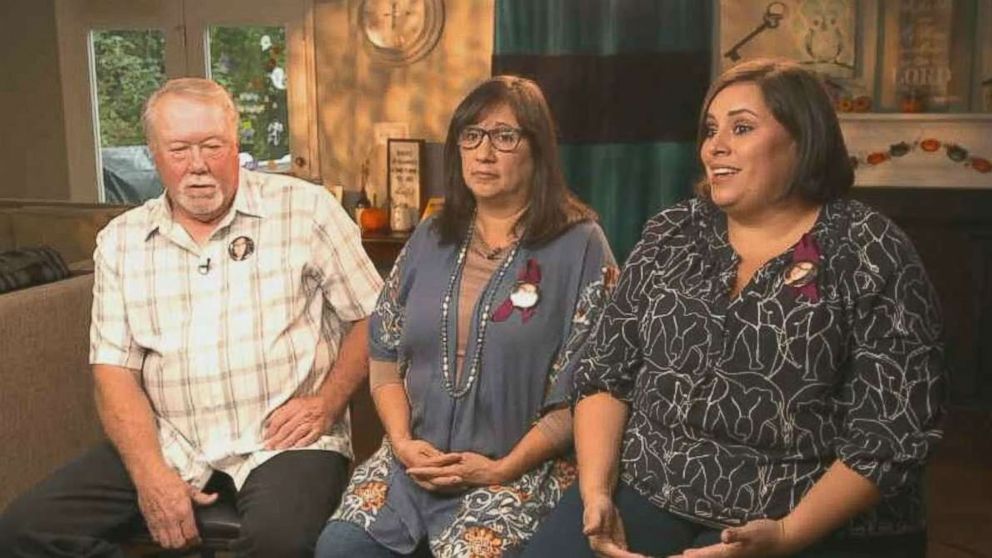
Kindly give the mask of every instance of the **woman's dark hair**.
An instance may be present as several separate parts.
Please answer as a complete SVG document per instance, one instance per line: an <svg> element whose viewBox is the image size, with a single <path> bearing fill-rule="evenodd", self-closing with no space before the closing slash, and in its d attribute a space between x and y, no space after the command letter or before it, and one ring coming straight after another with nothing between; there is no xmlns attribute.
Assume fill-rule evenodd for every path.
<svg viewBox="0 0 992 558"><path fill-rule="evenodd" d="M529 142L534 170L528 196L528 206L521 218L523 234L520 242L526 246L539 245L552 239L577 222L596 219L596 213L576 197L567 187L560 164L554 122L542 91L534 81L515 76L496 76L477 86L456 108L449 125L444 150L445 203L435 225L442 243L455 243L463 239L474 215L477 202L463 179L461 155L458 138L463 128L479 123L488 111L506 104L517 118L524 137Z"/></svg>
<svg viewBox="0 0 992 558"><path fill-rule="evenodd" d="M840 197L847 193L854 181L854 173L833 104L822 83L816 75L793 62L779 59L755 59L735 66L723 73L709 88L700 115L697 142L697 154L701 150L707 131L706 115L715 96L729 86L740 83L753 83L757 85L774 117L788 132L796 143L797 163L791 182L785 196L797 194L807 202L823 203ZM697 194L709 199L709 185L704 176L697 184Z"/></svg>

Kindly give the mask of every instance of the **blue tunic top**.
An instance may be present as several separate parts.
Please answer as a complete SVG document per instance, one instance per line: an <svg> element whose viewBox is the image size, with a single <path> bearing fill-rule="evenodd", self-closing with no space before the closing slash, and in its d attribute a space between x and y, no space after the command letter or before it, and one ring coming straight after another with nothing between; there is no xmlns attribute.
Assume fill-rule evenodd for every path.
<svg viewBox="0 0 992 558"><path fill-rule="evenodd" d="M372 359L397 362L410 400L412 435L446 452L473 451L495 460L507 455L546 410L569 404L571 396L571 362L606 302L608 269L616 265L600 227L590 221L576 224L551 241L537 247L516 249L493 275L475 303L462 372L455 380L457 316L461 244L442 245L430 222L421 223L397 260L370 320L370 352ZM521 546L574 478L574 469L564 460L548 461L505 486L479 487L457 495L441 495L421 489L406 474L385 440L381 449L356 470L334 519L347 520L364 527L376 541L397 552L410 553L425 536L435 556L463 556L473 551L496 556ZM540 269L539 300L528 320L518 308L503 322L489 319L526 273L528 260ZM446 333L450 373L447 378L442 370L442 333ZM450 295L450 310L442 332L442 300Z"/></svg>

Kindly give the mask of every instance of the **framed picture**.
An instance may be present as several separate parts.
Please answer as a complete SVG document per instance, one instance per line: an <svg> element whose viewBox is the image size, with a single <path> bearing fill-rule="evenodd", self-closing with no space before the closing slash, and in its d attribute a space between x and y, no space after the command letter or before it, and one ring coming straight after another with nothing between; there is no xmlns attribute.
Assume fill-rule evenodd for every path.
<svg viewBox="0 0 992 558"><path fill-rule="evenodd" d="M824 77L838 103L857 103L858 111L871 110L876 95L874 91L879 13L878 0L718 0L719 14L716 21L713 71L718 74L742 61L762 57L780 57L794 60Z"/></svg>
<svg viewBox="0 0 992 558"><path fill-rule="evenodd" d="M884 4L883 26L882 65L890 70L880 77L881 110L909 113L920 112L980 112L987 111L981 86L983 69L989 52L988 11L992 3L987 0L942 0L938 2L922 2L910 0L892 0Z"/></svg>
<svg viewBox="0 0 992 558"><path fill-rule="evenodd" d="M397 207L405 205L410 210L412 222L415 224L426 202L423 192L423 178L424 140L412 139L390 139L387 144L387 163L388 197L393 212Z"/></svg>

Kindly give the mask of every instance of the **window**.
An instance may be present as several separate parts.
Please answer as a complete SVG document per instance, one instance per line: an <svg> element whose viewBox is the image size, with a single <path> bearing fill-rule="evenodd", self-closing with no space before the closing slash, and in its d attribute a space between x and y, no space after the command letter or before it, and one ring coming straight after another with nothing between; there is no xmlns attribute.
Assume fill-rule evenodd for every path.
<svg viewBox="0 0 992 558"><path fill-rule="evenodd" d="M239 132L242 165L264 171L287 172L314 180L318 173L313 83L312 0L282 0L276 3L259 0L148 0L138 3L109 0L55 0L59 34L64 108L68 141L71 199L77 201L137 203L160 194L161 188L141 129L140 116L146 96L168 78L184 76L209 76L231 90L242 115Z"/></svg>
<svg viewBox="0 0 992 558"><path fill-rule="evenodd" d="M262 26L218 26L209 28L210 76L230 91L236 102L240 115L239 135L243 164L248 167L287 173L292 168L290 159L286 59L286 35L284 27Z"/></svg>
<svg viewBox="0 0 992 558"><path fill-rule="evenodd" d="M159 195L162 188L142 134L141 115L144 101L154 90L165 82L165 36L160 30L107 30L91 32L90 37L94 70L96 129L99 145L102 180L102 200L111 203L139 203Z"/></svg>

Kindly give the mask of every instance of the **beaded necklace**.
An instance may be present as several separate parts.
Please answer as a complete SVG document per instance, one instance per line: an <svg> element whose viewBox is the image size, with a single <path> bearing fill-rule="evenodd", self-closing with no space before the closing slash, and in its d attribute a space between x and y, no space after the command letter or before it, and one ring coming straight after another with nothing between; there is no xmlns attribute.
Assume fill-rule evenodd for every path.
<svg viewBox="0 0 992 558"><path fill-rule="evenodd" d="M441 307L440 342L441 364L444 387L453 398L460 398L469 391L478 375L487 326L490 320L490 315L495 294L503 277L515 258L519 245L516 241L509 253L496 272L493 286L485 296L476 330L475 349L470 359L466 359L466 363L470 363L466 378L461 388L457 388L452 377L451 364L449 356L449 312L454 290L463 269L468 249L474 235L474 226L470 226L457 257L455 268L443 297Z"/></svg>

